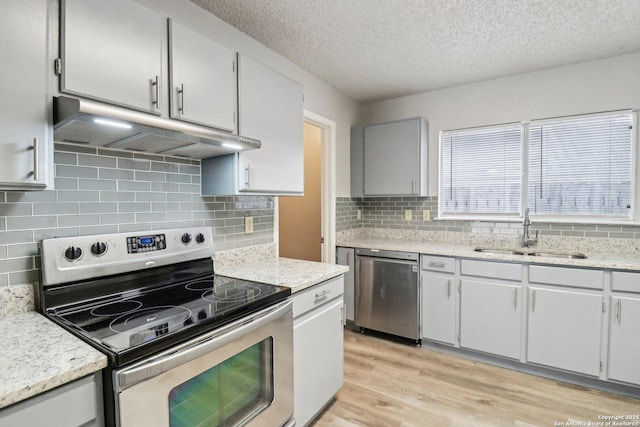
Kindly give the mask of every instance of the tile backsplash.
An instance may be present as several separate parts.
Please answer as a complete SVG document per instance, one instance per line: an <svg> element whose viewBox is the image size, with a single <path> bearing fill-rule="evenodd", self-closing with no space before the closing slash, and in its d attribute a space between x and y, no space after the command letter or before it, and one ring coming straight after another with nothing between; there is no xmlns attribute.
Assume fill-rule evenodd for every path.
<svg viewBox="0 0 640 427"><path fill-rule="evenodd" d="M337 208L336 228L337 232L360 228L439 231L487 234L502 236L522 234L522 224L518 222L447 220L437 220L423 221L423 210L430 210L432 218L438 215L438 202L437 197L389 197L355 198L339 197L336 204ZM640 226L597 224L546 223L534 221L531 228L534 232L538 230L542 236L630 239L640 239ZM412 210L412 220L405 220L405 210ZM362 218L357 220L357 209L362 210Z"/></svg>
<svg viewBox="0 0 640 427"><path fill-rule="evenodd" d="M43 238L121 232L133 232L191 226L212 226L217 250L233 249L273 242L273 196L259 196L204 197L200 195L200 160L195 160L67 144L56 144L54 156L55 170L55 190L27 192L9 191L0 192L0 286L13 285L38 281L39 261L37 242ZM254 217L254 233L244 234L244 219L247 215Z"/></svg>

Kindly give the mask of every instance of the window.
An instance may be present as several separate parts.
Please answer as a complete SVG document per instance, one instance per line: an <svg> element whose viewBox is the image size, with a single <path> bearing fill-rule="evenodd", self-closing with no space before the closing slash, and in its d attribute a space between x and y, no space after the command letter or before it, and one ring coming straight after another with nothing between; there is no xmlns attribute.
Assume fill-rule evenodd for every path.
<svg viewBox="0 0 640 427"><path fill-rule="evenodd" d="M631 198L632 168L632 113L589 116L575 117L563 119L532 122L529 127L529 151L528 206L532 214L550 215L557 216L563 215L596 217L602 216L630 218L632 202Z"/></svg>
<svg viewBox="0 0 640 427"><path fill-rule="evenodd" d="M548 219L573 219L583 221L634 220L634 147L633 128L634 114L628 111L534 121L527 124L507 125L441 132L440 138L440 169L439 216L445 218L465 217L470 218L492 217L519 218L522 207L529 207L531 214Z"/></svg>
<svg viewBox="0 0 640 427"><path fill-rule="evenodd" d="M470 214L479 214L487 216L497 216L501 215L518 216L520 211L521 199L522 125L513 125L445 132L441 133L440 150L440 216L450 216Z"/></svg>

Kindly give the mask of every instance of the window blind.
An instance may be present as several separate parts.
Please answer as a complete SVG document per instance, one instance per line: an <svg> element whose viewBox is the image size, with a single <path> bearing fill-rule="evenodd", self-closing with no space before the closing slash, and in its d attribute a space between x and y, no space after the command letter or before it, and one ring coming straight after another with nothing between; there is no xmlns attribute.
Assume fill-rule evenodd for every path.
<svg viewBox="0 0 640 427"><path fill-rule="evenodd" d="M575 117L534 122L529 125L529 154L528 205L532 214L551 215L630 217L632 200L632 126L633 120L631 112Z"/></svg>
<svg viewBox="0 0 640 427"><path fill-rule="evenodd" d="M440 143L440 215L445 216L471 214L492 215L519 215L521 201L522 125L506 125L502 126L442 132Z"/></svg>

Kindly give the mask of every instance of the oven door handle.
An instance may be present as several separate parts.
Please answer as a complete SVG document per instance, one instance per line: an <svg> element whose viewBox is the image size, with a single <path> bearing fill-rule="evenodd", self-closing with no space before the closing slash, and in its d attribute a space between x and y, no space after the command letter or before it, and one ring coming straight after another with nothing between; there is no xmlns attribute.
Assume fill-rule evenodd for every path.
<svg viewBox="0 0 640 427"><path fill-rule="evenodd" d="M242 337L251 333L287 314L292 312L292 302L288 300L243 318L191 340L142 362L114 373L114 387L116 392L120 392L138 383L191 361L231 343Z"/></svg>

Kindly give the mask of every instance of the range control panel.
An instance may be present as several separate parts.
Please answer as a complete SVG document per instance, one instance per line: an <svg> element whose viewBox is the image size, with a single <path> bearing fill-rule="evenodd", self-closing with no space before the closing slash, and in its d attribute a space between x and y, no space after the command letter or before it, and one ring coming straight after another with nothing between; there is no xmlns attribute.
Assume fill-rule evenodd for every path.
<svg viewBox="0 0 640 427"><path fill-rule="evenodd" d="M100 275L115 274L214 256L213 231L210 227L188 227L190 228L155 230L151 232L137 234L131 233L120 233L45 239L40 242L43 279L45 285L55 284L96 277L99 271Z"/></svg>
<svg viewBox="0 0 640 427"><path fill-rule="evenodd" d="M131 237L127 237L127 252L131 254L132 253L145 252L161 250L166 249L166 243L165 234L158 234L154 235L138 236Z"/></svg>

